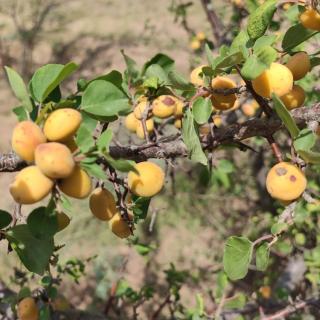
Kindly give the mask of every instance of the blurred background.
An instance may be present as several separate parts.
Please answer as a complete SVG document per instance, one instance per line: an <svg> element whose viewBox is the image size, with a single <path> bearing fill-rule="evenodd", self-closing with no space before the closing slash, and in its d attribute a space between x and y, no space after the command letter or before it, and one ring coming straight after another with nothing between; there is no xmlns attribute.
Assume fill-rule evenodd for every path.
<svg viewBox="0 0 320 320"><path fill-rule="evenodd" d="M92 218L86 201L75 201L70 211L71 226L58 235L58 244L66 244L60 251L61 263L76 266L76 270L65 273L61 291L70 303L78 309L107 312L110 319L131 319L132 307L135 302L133 293L151 287L155 292L154 298L137 305L141 318L149 318L174 285L182 308L195 308L200 294L209 311L226 287L221 261L225 239L232 234L243 234L254 238L271 225L279 208L265 193L263 181L272 156L261 139L256 138L250 143L256 152L224 150L215 153L213 173L209 181L200 168L185 161L167 164L168 182L162 194L153 199L147 220L137 229L137 238L129 242L118 239L109 231L107 225ZM20 72L27 82L37 67L47 63L66 63L72 60L81 66L74 77L89 79L96 75L106 73L113 69L124 70L125 66L121 53L122 49L141 65L159 51L175 58L177 70L187 77L193 67L205 63L204 41L214 47L215 39L201 1L101 0L88 1L82 0L0 0L0 61L1 65L0 92L0 152L9 152L12 128L17 121L11 110L17 103L9 88L3 67L10 66ZM240 281L229 291L230 308L243 306L247 298L261 294L261 288L270 286L274 281L275 274L259 274L252 272L245 281ZM213 5L226 31L225 39L237 33L244 18L248 13L238 1L214 0ZM14 289L16 284L10 276L22 268L14 254L6 255L2 244L0 259L0 279ZM13 175L0 173L1 208L12 212L14 205L7 188ZM286 266L286 255L294 250L296 243L285 240L279 241L272 263ZM121 305L107 309L115 287L124 289L129 298L123 300ZM74 81L65 84L65 91L75 92ZM160 319L170 319L170 309L162 311ZM118 134L125 140L127 134L120 126ZM86 262L84 271L78 259ZM29 206L22 209L26 213L32 210ZM172 165L178 169L173 172Z"/></svg>

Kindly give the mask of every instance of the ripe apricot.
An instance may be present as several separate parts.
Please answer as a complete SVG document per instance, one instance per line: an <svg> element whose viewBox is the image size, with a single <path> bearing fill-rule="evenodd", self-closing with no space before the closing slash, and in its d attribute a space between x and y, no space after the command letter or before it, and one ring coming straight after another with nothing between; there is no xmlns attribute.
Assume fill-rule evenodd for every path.
<svg viewBox="0 0 320 320"><path fill-rule="evenodd" d="M203 41L207 38L206 37L205 33L201 31L202 32L198 32L196 35L196 37L199 41Z"/></svg>
<svg viewBox="0 0 320 320"><path fill-rule="evenodd" d="M53 180L44 175L37 166L30 166L23 169L16 175L15 179L9 188L12 196L17 203L22 204L32 204L37 202L43 199L49 194L52 189L54 184Z"/></svg>
<svg viewBox="0 0 320 320"><path fill-rule="evenodd" d="M151 162L145 161L146 162L141 162L135 165L135 169L137 170L139 174L135 172L131 171L128 174L128 185L131 192L138 196L145 197L151 197L155 195L160 192L164 184L165 178L164 172L163 172L162 168L155 164Z"/></svg>
<svg viewBox="0 0 320 320"><path fill-rule="evenodd" d="M183 111L184 105L183 101L179 100L181 99L175 98L176 103L176 107L174 113L174 114L176 117L180 117L183 116Z"/></svg>
<svg viewBox="0 0 320 320"><path fill-rule="evenodd" d="M290 57L286 65L288 69L292 72L294 81L300 80L301 79L309 72L311 68L311 64L310 59L307 53L305 52L299 52Z"/></svg>
<svg viewBox="0 0 320 320"><path fill-rule="evenodd" d="M80 126L82 119L81 113L75 109L69 108L61 108L63 109L58 109L52 112L49 116L45 122L44 127L44 133L49 141L54 141L61 142L69 140L76 132Z"/></svg>
<svg viewBox="0 0 320 320"><path fill-rule="evenodd" d="M190 45L191 49L196 50L197 50L201 48L201 42L197 39L193 39L190 43Z"/></svg>
<svg viewBox="0 0 320 320"><path fill-rule="evenodd" d="M316 31L320 31L320 14L315 10L311 8L307 8L300 16L299 19L302 25L307 29L315 30Z"/></svg>
<svg viewBox="0 0 320 320"><path fill-rule="evenodd" d="M136 132L137 136L141 139L145 139L145 135L144 133L142 121L138 121L138 126L137 124ZM146 129L148 134L152 132L154 129L154 123L153 119L150 119L146 120Z"/></svg>
<svg viewBox="0 0 320 320"><path fill-rule="evenodd" d="M136 132L137 124L138 126L139 121L135 116L133 112L129 114L128 114L125 119L125 126L128 130L132 132Z"/></svg>
<svg viewBox="0 0 320 320"><path fill-rule="evenodd" d="M260 287L259 291L261 295L264 299L270 299L272 292L271 287L269 286L263 286L261 287Z"/></svg>
<svg viewBox="0 0 320 320"><path fill-rule="evenodd" d="M143 118L145 111L146 113L146 109L148 106L149 102L146 100L142 100L144 101L139 102L137 106L135 108L133 112L136 119L141 120ZM148 119L149 115L149 113L147 116Z"/></svg>
<svg viewBox="0 0 320 320"><path fill-rule="evenodd" d="M298 85L294 85L291 91L281 97L280 97L282 101L288 110L290 110L301 107L304 103L305 99L305 93L302 87Z"/></svg>
<svg viewBox="0 0 320 320"><path fill-rule="evenodd" d="M30 163L34 161L34 152L37 146L42 143L46 143L46 138L39 126L31 121L22 121L16 125L13 131L12 140L12 148L20 158Z"/></svg>
<svg viewBox="0 0 320 320"><path fill-rule="evenodd" d="M306 190L307 181L303 172L296 166L290 163L286 162L280 162L271 168L267 175L266 184L267 190L272 197L282 201L289 201L297 199Z"/></svg>
<svg viewBox="0 0 320 320"><path fill-rule="evenodd" d="M205 67L206 67L206 65L202 65L192 70L190 74L190 82L196 86L204 86L204 81L202 75L201 77L202 72L202 68Z"/></svg>
<svg viewBox="0 0 320 320"><path fill-rule="evenodd" d="M211 97L212 103L214 108L218 110L226 110L230 109L234 106L237 99L236 94L233 94L213 93ZM216 78L212 80L212 88L215 89L229 89L236 88L237 86L235 82L231 79L227 77L221 77L223 76L219 77L216 77Z"/></svg>
<svg viewBox="0 0 320 320"><path fill-rule="evenodd" d="M290 70L285 66L281 64L277 63L272 63L269 69L265 70L261 75L252 81L253 87L256 93L263 97L267 98L271 98L273 93L280 97L286 94L292 90L293 84L293 76Z"/></svg>
<svg viewBox="0 0 320 320"><path fill-rule="evenodd" d="M127 222L123 220L120 213L118 211L112 218L109 222L109 226L111 230L114 234L120 238L126 238L130 236L131 234L131 232ZM129 212L129 219L131 220L134 218L133 217Z"/></svg>
<svg viewBox="0 0 320 320"><path fill-rule="evenodd" d="M92 183L90 177L87 173L87 172L80 168L80 166L76 165L73 171L70 176L64 179L60 180L58 184L61 191L66 194L66 195L74 198L81 199L85 198L90 194L92 187Z"/></svg>
<svg viewBox="0 0 320 320"><path fill-rule="evenodd" d="M23 299L18 303L17 312L17 313L19 320L38 320L39 318L39 310L36 303L34 299L30 297L28 297Z"/></svg>
<svg viewBox="0 0 320 320"><path fill-rule="evenodd" d="M175 118L174 125L177 129L181 129L182 127L182 120L179 118L177 118L176 120Z"/></svg>
<svg viewBox="0 0 320 320"><path fill-rule="evenodd" d="M167 118L173 115L176 109L176 101L175 97L168 95L162 95L157 98L153 101L152 108L152 112L154 116L161 118Z"/></svg>
<svg viewBox="0 0 320 320"><path fill-rule="evenodd" d="M111 219L117 211L115 198L114 197L111 192L104 188L96 188L92 193L90 197L89 203L90 209L93 215L97 218L101 220L107 220L107 221Z"/></svg>
<svg viewBox="0 0 320 320"><path fill-rule="evenodd" d="M35 163L42 172L42 173L51 178L55 179L62 178L66 178L71 175L75 166L75 163L73 158L71 152L68 147L63 144L55 142L48 142L50 143L39 144L35 151Z"/></svg>
<svg viewBox="0 0 320 320"><path fill-rule="evenodd" d="M250 103L246 103L244 104L243 104L241 108L243 113L245 113L243 114L249 117L251 117L255 115L256 110L252 104Z"/></svg>
<svg viewBox="0 0 320 320"><path fill-rule="evenodd" d="M212 120L214 124L216 127L220 127L222 124L222 117L219 115L214 115L212 118Z"/></svg>
<svg viewBox="0 0 320 320"><path fill-rule="evenodd" d="M57 215L58 228L58 232L62 231L63 230L69 225L71 220L70 219L64 212L58 212Z"/></svg>

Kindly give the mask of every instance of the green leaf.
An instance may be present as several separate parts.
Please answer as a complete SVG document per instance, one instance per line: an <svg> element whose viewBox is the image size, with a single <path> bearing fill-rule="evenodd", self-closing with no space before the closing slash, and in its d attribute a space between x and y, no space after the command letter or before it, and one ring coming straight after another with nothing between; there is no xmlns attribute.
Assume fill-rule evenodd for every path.
<svg viewBox="0 0 320 320"><path fill-rule="evenodd" d="M269 46L265 46L263 47L258 47L260 48L255 51L255 53L248 58L242 68L241 71L242 76L249 80L251 80L255 79L260 75L267 69L269 68L272 62L276 60L277 56L277 52L271 47Z"/></svg>
<svg viewBox="0 0 320 320"><path fill-rule="evenodd" d="M55 211L49 210L45 207L39 207L32 211L29 215L27 219L27 224L31 233L35 238L40 239L51 239L58 230L58 223Z"/></svg>
<svg viewBox="0 0 320 320"><path fill-rule="evenodd" d="M240 47L244 46L248 48L250 45L250 39L248 34L245 30L241 30L238 34L234 39L230 47L230 49L232 52L235 51L239 51Z"/></svg>
<svg viewBox="0 0 320 320"><path fill-rule="evenodd" d="M143 87L147 88L156 89L159 87L159 82L157 77L149 77L151 78L147 78L143 83Z"/></svg>
<svg viewBox="0 0 320 320"><path fill-rule="evenodd" d="M80 127L77 132L77 135L75 140L77 145L83 154L84 153L85 153L92 149L95 145L95 140L93 139L92 132L89 128L82 123Z"/></svg>
<svg viewBox="0 0 320 320"><path fill-rule="evenodd" d="M11 246L17 253L21 261L28 270L35 273L42 275L48 266L49 260L53 252L54 248L54 244L52 239L42 239L40 240L34 237L30 231L28 225L17 225L11 229L5 234Z"/></svg>
<svg viewBox="0 0 320 320"><path fill-rule="evenodd" d="M273 225L272 225L271 229L271 233L276 236L277 235L281 234L283 232L287 231L289 227L286 223L282 222L281 223L277 223Z"/></svg>
<svg viewBox="0 0 320 320"><path fill-rule="evenodd" d="M112 158L109 154L105 154L103 155L107 161L114 169L119 171L122 172L136 171L135 166L135 162L130 160L122 159L116 159Z"/></svg>
<svg viewBox="0 0 320 320"><path fill-rule="evenodd" d="M257 270L261 271L265 271L267 269L269 260L270 250L268 246L268 243L265 242L257 248L256 253L256 264Z"/></svg>
<svg viewBox="0 0 320 320"><path fill-rule="evenodd" d="M217 276L216 282L215 297L217 299L221 299L229 283L226 273L222 271L220 271Z"/></svg>
<svg viewBox="0 0 320 320"><path fill-rule="evenodd" d="M32 102L31 102L27 88L21 76L14 70L6 66L5 68L8 78L11 87L15 95L19 100L22 104L23 107L29 112L31 112L33 108Z"/></svg>
<svg viewBox="0 0 320 320"><path fill-rule="evenodd" d="M95 177L95 178L104 180L106 179L106 175L105 171L101 168L101 166L94 162L86 162L86 158L85 160L81 162L81 167L91 176Z"/></svg>
<svg viewBox="0 0 320 320"><path fill-rule="evenodd" d="M171 85L173 85L175 89L177 89L187 91L195 91L195 90L194 86L187 81L180 75L177 73L173 71L171 71L170 73L169 71L168 77Z"/></svg>
<svg viewBox="0 0 320 320"><path fill-rule="evenodd" d="M123 83L122 75L119 71L113 70L107 74L103 75L91 80L84 85L83 84L82 91L84 91L88 86L88 85L94 81L99 80L103 80L109 82L110 82L120 89L122 88L122 81Z"/></svg>
<svg viewBox="0 0 320 320"><path fill-rule="evenodd" d="M105 81L101 80L95 80L88 85L82 96L81 109L90 114L97 116L109 117L116 116L120 115L122 113L126 113L130 111L130 109L127 96L118 88L110 82Z"/></svg>
<svg viewBox="0 0 320 320"><path fill-rule="evenodd" d="M257 50L264 47L268 46L272 46L275 42L277 40L277 36L275 35L265 35L258 39L257 39L253 47L253 50Z"/></svg>
<svg viewBox="0 0 320 320"><path fill-rule="evenodd" d="M244 308L244 307L246 303L246 297L243 293L239 293L234 296L228 299L224 305L224 308L227 309L240 309ZM238 318L234 319L237 320L237 319Z"/></svg>
<svg viewBox="0 0 320 320"><path fill-rule="evenodd" d="M17 117L20 122L25 120L29 120L29 115L26 109L22 106L18 106L13 109L13 112Z"/></svg>
<svg viewBox="0 0 320 320"><path fill-rule="evenodd" d="M238 64L241 64L244 60L244 56L241 50L236 52L232 53L224 57L220 60L216 60L215 62L214 69L218 71L227 68L232 67Z"/></svg>
<svg viewBox="0 0 320 320"><path fill-rule="evenodd" d="M212 103L210 99L208 98L199 97L199 98L195 100L193 104L192 109L193 116L196 122L201 125L202 124L207 123L210 116L212 112Z"/></svg>
<svg viewBox="0 0 320 320"><path fill-rule="evenodd" d="M109 146L112 140L113 134L113 133L112 129L109 128L103 132L98 139L96 143L98 148L98 150L103 151L101 152L109 151Z"/></svg>
<svg viewBox="0 0 320 320"><path fill-rule="evenodd" d="M311 65L311 69L313 69L315 67L320 65L320 57L312 57L310 60Z"/></svg>
<svg viewBox="0 0 320 320"><path fill-rule="evenodd" d="M247 32L251 39L257 39L264 35L271 21L276 10L276 6L277 0L269 0L257 8L254 12L250 14L248 21L248 23Z"/></svg>
<svg viewBox="0 0 320 320"><path fill-rule="evenodd" d="M198 162L204 165L207 165L208 161L206 156L202 149L197 132L194 125L194 119L190 109L187 109L184 115L182 129L182 134L183 140L187 147L189 156L190 159L195 162Z"/></svg>
<svg viewBox="0 0 320 320"><path fill-rule="evenodd" d="M305 162L310 163L316 164L320 164L320 153L311 151L297 150L298 154L302 157Z"/></svg>
<svg viewBox="0 0 320 320"><path fill-rule="evenodd" d="M207 59L210 66L213 67L214 65L214 60L213 53L208 44L206 42L205 46L205 50Z"/></svg>
<svg viewBox="0 0 320 320"><path fill-rule="evenodd" d="M293 144L296 150L308 151L312 149L312 148L315 144L317 140L317 137L312 130L311 130L307 128L300 131Z"/></svg>
<svg viewBox="0 0 320 320"><path fill-rule="evenodd" d="M127 67L126 72L127 76L131 79L136 80L138 77L140 72L138 68L137 63L130 57L124 53L124 50L121 50L121 52L123 56Z"/></svg>
<svg viewBox="0 0 320 320"><path fill-rule="evenodd" d="M17 299L20 300L25 299L23 298L30 297L32 294L30 288L26 287L22 287L18 293L17 295Z"/></svg>
<svg viewBox="0 0 320 320"><path fill-rule="evenodd" d="M283 50L288 52L297 46L304 42L318 33L318 31L313 31L305 28L299 23L289 28L284 36L282 43L282 46Z"/></svg>
<svg viewBox="0 0 320 320"><path fill-rule="evenodd" d="M41 103L44 102L51 92L63 81L75 71L79 67L75 63L71 62L65 65L57 64L48 64L38 69L34 74L30 82L29 87L32 95L35 100Z"/></svg>
<svg viewBox="0 0 320 320"><path fill-rule="evenodd" d="M148 198L141 197L135 196L132 197L133 205L133 209L132 209L135 219L135 221L141 220L145 220L148 212L150 201L152 199Z"/></svg>
<svg viewBox="0 0 320 320"><path fill-rule="evenodd" d="M39 314L39 320L48 320L52 319L51 317L50 306L46 304L45 304L43 305L42 305L39 311L40 311Z"/></svg>
<svg viewBox="0 0 320 320"><path fill-rule="evenodd" d="M142 75L144 75L149 67L152 65L157 65L161 67L166 73L168 73L173 70L174 66L175 63L173 59L166 55L161 53L157 54L155 56L145 63L142 69Z"/></svg>
<svg viewBox="0 0 320 320"><path fill-rule="evenodd" d="M276 112L288 130L292 138L295 139L299 134L299 129L296 124L290 113L285 106L281 100L274 94L272 94L272 98L274 103L274 107Z"/></svg>
<svg viewBox="0 0 320 320"><path fill-rule="evenodd" d="M148 67L145 73L145 76L151 78L149 77L154 77L158 79L161 84L165 84L169 83L168 75L167 74L163 68L159 65L157 64L153 64Z"/></svg>
<svg viewBox="0 0 320 320"><path fill-rule="evenodd" d="M12 221L12 216L7 212L3 210L0 210L0 229L3 229L9 226Z"/></svg>
<svg viewBox="0 0 320 320"><path fill-rule="evenodd" d="M231 280L236 280L244 278L247 274L250 261L251 261L253 249L253 243L248 239L244 237L237 237L233 236L229 237L225 245L223 260L224 269L226 273Z"/></svg>

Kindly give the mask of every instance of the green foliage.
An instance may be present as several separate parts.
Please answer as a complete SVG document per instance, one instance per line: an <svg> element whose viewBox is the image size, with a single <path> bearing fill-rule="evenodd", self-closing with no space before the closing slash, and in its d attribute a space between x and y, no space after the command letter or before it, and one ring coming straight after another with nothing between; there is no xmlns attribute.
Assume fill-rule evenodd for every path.
<svg viewBox="0 0 320 320"><path fill-rule="evenodd" d="M0 229L3 229L9 226L12 221L12 216L7 212L3 210L0 210Z"/></svg>

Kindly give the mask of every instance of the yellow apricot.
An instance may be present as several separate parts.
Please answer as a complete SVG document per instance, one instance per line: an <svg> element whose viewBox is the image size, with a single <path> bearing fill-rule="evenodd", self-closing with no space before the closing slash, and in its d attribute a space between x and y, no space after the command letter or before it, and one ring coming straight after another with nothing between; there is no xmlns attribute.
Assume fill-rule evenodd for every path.
<svg viewBox="0 0 320 320"><path fill-rule="evenodd" d="M173 115L176 109L176 101L175 97L168 95L163 95L158 97L153 101L152 108L152 112L154 116L161 118L167 118Z"/></svg>
<svg viewBox="0 0 320 320"><path fill-rule="evenodd" d="M128 114L125 119L125 126L128 130L132 132L136 132L136 129L139 122L139 120L135 117L133 112L129 114Z"/></svg>
<svg viewBox="0 0 320 320"><path fill-rule="evenodd" d="M109 222L109 226L111 230L114 234L120 238L126 238L130 236L132 234L127 222L123 220L120 213L118 211L112 218ZM133 218L132 214L128 213L129 215L129 219L132 220L133 220Z"/></svg>
<svg viewBox="0 0 320 320"><path fill-rule="evenodd" d="M215 126L217 127L221 127L222 123L222 117L219 115L214 115L212 118L212 120Z"/></svg>
<svg viewBox="0 0 320 320"><path fill-rule="evenodd" d="M294 81L300 80L301 79L309 72L311 68L311 64L310 59L307 53L305 52L299 52L290 57L286 65L289 69L292 72Z"/></svg>
<svg viewBox="0 0 320 320"><path fill-rule="evenodd" d="M69 140L76 132L80 126L82 119L81 113L75 109L69 108L61 108L63 109L58 109L52 112L49 116L45 122L44 127L44 133L48 140L61 142Z"/></svg>
<svg viewBox="0 0 320 320"><path fill-rule="evenodd" d="M303 172L296 166L290 163L286 162L280 162L271 168L267 175L266 184L267 190L272 197L282 201L289 201L297 199L305 190L307 185L307 181Z"/></svg>
<svg viewBox="0 0 320 320"><path fill-rule="evenodd" d="M202 75L201 77L202 72L202 68L205 67L206 67L206 65L202 65L192 70L190 74L190 82L195 85L198 86L204 86L204 81Z"/></svg>
<svg viewBox="0 0 320 320"><path fill-rule="evenodd" d="M18 303L17 312L17 313L19 320L38 320L39 318L39 310L36 303L34 299L30 297L28 297L23 299Z"/></svg>
<svg viewBox="0 0 320 320"><path fill-rule="evenodd" d="M214 108L218 110L227 110L233 108L237 99L236 94L226 94L228 95L217 93L213 93L211 97L212 103ZM221 77L223 76L219 77L216 77L216 78L212 80L212 88L215 89L229 89L236 88L237 86L235 82L231 79L227 77Z"/></svg>
<svg viewBox="0 0 320 320"><path fill-rule="evenodd" d="M241 108L243 113L245 113L243 114L249 117L251 117L255 115L256 110L252 104L250 103L246 103L244 104L243 104Z"/></svg>
<svg viewBox="0 0 320 320"><path fill-rule="evenodd" d="M272 94L273 93L280 97L286 94L292 90L293 84L293 76L290 70L285 66L281 64L277 63L272 63L269 69L265 70L261 75L252 81L253 87L256 93L263 97L267 98L271 98Z"/></svg>
<svg viewBox="0 0 320 320"><path fill-rule="evenodd" d="M128 185L131 192L138 196L145 197L151 197L155 195L160 192L164 184L165 180L165 176L162 168L155 164L151 162L145 161L146 162L141 162L135 165L135 169L137 170L139 174L135 172L131 171L128 174Z"/></svg>
<svg viewBox="0 0 320 320"><path fill-rule="evenodd" d="M137 136L141 139L145 139L145 135L144 133L142 121L139 121L137 126L136 131ZM154 129L154 123L153 119L150 119L146 120L146 129L148 134L152 132Z"/></svg>
<svg viewBox="0 0 320 320"><path fill-rule="evenodd" d="M272 292L271 287L269 286L263 286L261 287L260 287L259 291L261 295L264 299L270 299Z"/></svg>
<svg viewBox="0 0 320 320"><path fill-rule="evenodd" d="M201 42L197 39L193 39L190 43L190 48L194 50L197 50L201 48Z"/></svg>
<svg viewBox="0 0 320 320"><path fill-rule="evenodd" d="M206 36L204 32L199 32L196 34L196 38L200 41L204 41L206 38Z"/></svg>
<svg viewBox="0 0 320 320"><path fill-rule="evenodd" d="M282 101L288 110L290 110L301 107L304 103L305 99L305 93L302 87L298 85L294 85L291 91L281 97L280 97Z"/></svg>
<svg viewBox="0 0 320 320"><path fill-rule="evenodd" d="M133 112L136 119L141 120L143 118L145 111L146 113L146 108L148 107L149 103L147 100L142 100L144 101L139 102L137 106L135 108ZM147 118L151 115L149 114L148 113Z"/></svg>
<svg viewBox="0 0 320 320"><path fill-rule="evenodd" d="M64 141L63 144L67 146L71 152L72 153L74 153L77 149L78 151L78 147L75 141L74 137L70 137L69 139Z"/></svg>
<svg viewBox="0 0 320 320"><path fill-rule="evenodd" d="M56 217L57 215L58 228L58 232L62 231L63 230L69 225L71 220L70 219L64 212L57 212L57 213Z"/></svg>
<svg viewBox="0 0 320 320"><path fill-rule="evenodd" d="M182 127L182 120L179 118L177 118L176 120L175 118L174 125L177 129L181 129Z"/></svg>
<svg viewBox="0 0 320 320"><path fill-rule="evenodd" d="M41 129L36 124L31 121L22 121L16 125L13 131L12 140L12 148L19 157L24 160L30 163L34 161L34 152L37 146L42 143L46 143L46 138Z"/></svg>
<svg viewBox="0 0 320 320"><path fill-rule="evenodd" d="M50 143L39 144L35 151L35 163L42 172L42 173L51 178L55 179L62 178L66 178L71 175L75 166L75 163L73 158L71 152L68 147L63 144L55 142L48 142Z"/></svg>
<svg viewBox="0 0 320 320"><path fill-rule="evenodd" d="M67 178L60 180L58 184L61 191L66 194L66 195L74 198L81 199L85 198L90 194L92 187L92 183L89 175L84 170L79 167L81 166L76 165L71 175Z"/></svg>
<svg viewBox="0 0 320 320"><path fill-rule="evenodd" d="M315 10L311 8L308 9L307 9L300 15L299 19L302 25L307 29L315 30L316 31L320 31L320 14Z"/></svg>
<svg viewBox="0 0 320 320"><path fill-rule="evenodd" d="M41 200L47 196L51 191L53 187L54 183L51 179L44 175L37 166L30 166L23 169L16 175L15 179L9 188L11 194L15 201L20 204L32 204L37 202Z"/></svg>
<svg viewBox="0 0 320 320"><path fill-rule="evenodd" d="M101 220L107 220L107 221L111 219L117 211L115 198L114 197L111 192L104 188L96 188L92 193L90 197L89 203L90 209L93 215L97 218Z"/></svg>
<svg viewBox="0 0 320 320"><path fill-rule="evenodd" d="M176 104L176 106L174 114L177 117L181 117L183 115L184 103L184 102L177 98L175 98Z"/></svg>

